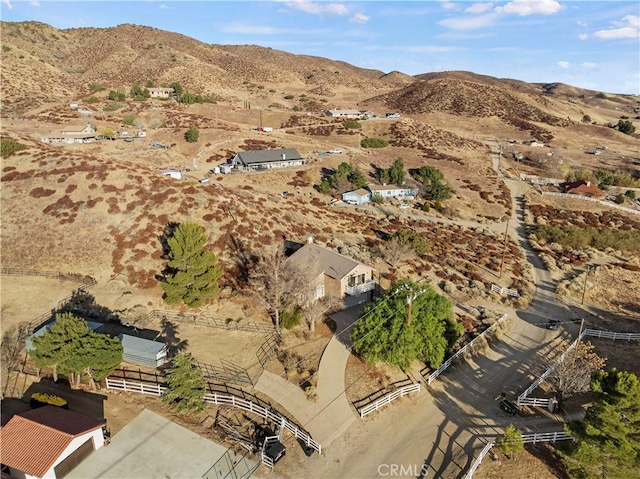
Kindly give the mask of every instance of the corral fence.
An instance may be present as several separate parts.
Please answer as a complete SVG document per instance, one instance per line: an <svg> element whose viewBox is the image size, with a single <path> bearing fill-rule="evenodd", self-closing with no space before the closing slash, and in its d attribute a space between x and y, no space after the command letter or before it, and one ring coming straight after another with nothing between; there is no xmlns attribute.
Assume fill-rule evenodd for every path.
<svg viewBox="0 0 640 479"><path fill-rule="evenodd" d="M209 391L203 398L206 403L237 408L250 413L255 414L264 419L273 421L276 424L288 430L302 443L321 454L321 445L314 440L309 433L283 415L279 414L271 407L265 407L254 402L235 395L228 392L229 388L224 386L223 393L216 391L210 384ZM145 383L110 377L105 379L107 389L134 392L160 397L167 387L159 383L155 384Z"/></svg>
<svg viewBox="0 0 640 479"><path fill-rule="evenodd" d="M258 324L251 321L246 321L220 320L212 317L164 310L153 310L141 319L145 323L154 319L161 320L168 320L186 323L201 326L212 327L227 330L233 330L249 332L264 333L274 333L274 328L270 326Z"/></svg>
<svg viewBox="0 0 640 479"><path fill-rule="evenodd" d="M91 286L84 286L77 289L73 292L64 298L59 301L56 306L51 312L45 313L39 316L32 321L26 326L25 331L28 337L32 335L32 334L50 321L53 317L53 312L58 309L62 308L64 306L76 295L82 293L87 293L87 288Z"/></svg>
<svg viewBox="0 0 640 479"><path fill-rule="evenodd" d="M413 392L419 392L421 388L421 383L415 383L400 388L395 391L364 407L359 410L360 417L363 418L367 415L378 410L399 398Z"/></svg>
<svg viewBox="0 0 640 479"><path fill-rule="evenodd" d="M640 333L622 333L603 330L589 329L584 329L578 338L572 343L566 349L555 362L554 364L545 371L517 398L517 405L531 405L535 406L539 405L543 407L549 407L550 403L553 399L543 398L528 398L529 395L552 373L556 366L560 364L564 359L567 353L573 349L583 338L588 336L616 340L640 340ZM531 403L538 401L535 405Z"/></svg>
<svg viewBox="0 0 640 479"><path fill-rule="evenodd" d="M428 376L427 380L427 384L430 384L434 380L441 374L452 364L455 359L464 354L467 350L471 349L476 341L487 334L492 331L507 319L507 314L505 314L501 317L493 324L485 330L444 362L438 369Z"/></svg>
<svg viewBox="0 0 640 479"><path fill-rule="evenodd" d="M541 195L547 195L563 197L594 202L602 205L608 207L624 211L633 214L640 215L640 210L636 210L613 203L586 196L571 194L567 193L551 192L544 191L540 189Z"/></svg>
<svg viewBox="0 0 640 479"><path fill-rule="evenodd" d="M257 358L262 368L265 369L268 363L276 352L277 346L281 338L280 334L274 332L263 341L256 352Z"/></svg>
<svg viewBox="0 0 640 479"><path fill-rule="evenodd" d="M499 285L492 284L491 286L491 290L498 293L498 294L502 295L506 294L511 296L518 297L520 296L517 290L507 288L498 286Z"/></svg>
<svg viewBox="0 0 640 479"><path fill-rule="evenodd" d="M72 273L66 273L50 271L25 269L18 268L2 267L0 270L0 274L4 275L21 276L36 276L60 280L70 281L84 285L86 287L91 287L98 283L93 277Z"/></svg>
<svg viewBox="0 0 640 479"><path fill-rule="evenodd" d="M205 378L218 382L225 383L229 382L244 385L254 386L254 383L247 370L228 361L220 358L220 366L196 361L196 366L202 371Z"/></svg>
<svg viewBox="0 0 640 479"><path fill-rule="evenodd" d="M557 432L535 433L522 435L523 442L526 444L533 444L545 442L555 442L565 440L575 440L572 436L568 435L563 431L555 431ZM484 458L495 444L496 438L492 438L484 447L464 477L466 479L472 479L474 474Z"/></svg>

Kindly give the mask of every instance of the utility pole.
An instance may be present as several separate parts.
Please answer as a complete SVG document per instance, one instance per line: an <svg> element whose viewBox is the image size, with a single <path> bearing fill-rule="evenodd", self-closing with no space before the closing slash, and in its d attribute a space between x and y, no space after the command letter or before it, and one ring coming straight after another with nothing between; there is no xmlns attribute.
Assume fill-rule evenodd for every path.
<svg viewBox="0 0 640 479"><path fill-rule="evenodd" d="M581 320L579 332L578 339L577 338L578 344L581 340L582 333L583 331L584 324L584 320L582 317Z"/></svg>
<svg viewBox="0 0 640 479"><path fill-rule="evenodd" d="M412 298L411 290L410 293L408 297L408 308L407 323L407 327L409 327L411 326L411 322L412 302L413 296Z"/></svg>
<svg viewBox="0 0 640 479"><path fill-rule="evenodd" d="M502 278L503 270L504 263L506 254L508 239L508 231L509 227L510 215L507 219L503 249L502 257L501 260L499 278Z"/></svg>
<svg viewBox="0 0 640 479"><path fill-rule="evenodd" d="M583 305L585 300L587 284L587 280L589 272L589 268L588 267L585 271L585 278L583 286L583 290L580 304Z"/></svg>

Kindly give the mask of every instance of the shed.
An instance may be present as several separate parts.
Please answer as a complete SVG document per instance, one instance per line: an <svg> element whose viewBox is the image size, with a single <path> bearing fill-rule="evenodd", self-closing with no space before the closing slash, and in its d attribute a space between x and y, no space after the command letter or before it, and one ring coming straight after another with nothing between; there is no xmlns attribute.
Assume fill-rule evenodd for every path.
<svg viewBox="0 0 640 479"><path fill-rule="evenodd" d="M128 362L153 367L159 367L167 360L166 345L163 343L124 334L120 334L118 337L123 347L123 360Z"/></svg>

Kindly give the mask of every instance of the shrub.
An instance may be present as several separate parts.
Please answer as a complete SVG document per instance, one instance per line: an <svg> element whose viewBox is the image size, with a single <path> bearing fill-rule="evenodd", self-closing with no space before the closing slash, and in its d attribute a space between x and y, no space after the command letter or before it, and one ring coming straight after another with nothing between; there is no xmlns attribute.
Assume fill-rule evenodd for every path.
<svg viewBox="0 0 640 479"><path fill-rule="evenodd" d="M118 91L114 90L110 90L108 95L108 99L114 101L124 101L126 97L126 96L125 92L120 90Z"/></svg>
<svg viewBox="0 0 640 479"><path fill-rule="evenodd" d="M617 125L617 129L621 132L628 135L631 135L635 133L636 129L632 122L628 120L619 120L618 124Z"/></svg>
<svg viewBox="0 0 640 479"><path fill-rule="evenodd" d="M289 94L287 95L286 96L285 94L284 99L289 100L293 99L294 97L294 95Z"/></svg>
<svg viewBox="0 0 640 479"><path fill-rule="evenodd" d="M591 117L588 115L583 115L582 122L585 123L591 123Z"/></svg>
<svg viewBox="0 0 640 479"><path fill-rule="evenodd" d="M44 405L48 404L60 407L64 407L67 406L67 400L59 396L51 394L43 393L36 392L31 395L32 402L40 403L40 404Z"/></svg>
<svg viewBox="0 0 640 479"><path fill-rule="evenodd" d="M27 146L18 142L14 140L8 139L0 139L0 156L4 158L14 153L28 148Z"/></svg>
<svg viewBox="0 0 640 479"><path fill-rule="evenodd" d="M383 203L384 199L379 193L376 193L372 195L372 199L371 201L375 204L379 204Z"/></svg>
<svg viewBox="0 0 640 479"><path fill-rule="evenodd" d="M382 148L388 146L389 143L386 140L377 138L366 138L360 141L360 143L362 148Z"/></svg>
<svg viewBox="0 0 640 479"><path fill-rule="evenodd" d="M624 193L625 197L626 197L633 200L634 199L636 198L636 192L633 190L628 190Z"/></svg>
<svg viewBox="0 0 640 479"><path fill-rule="evenodd" d="M293 111L294 111L298 112L303 110L303 108L299 106L297 106L297 105L293 107Z"/></svg>
<svg viewBox="0 0 640 479"><path fill-rule="evenodd" d="M198 142L199 138L199 132L198 128L193 125L191 125L185 133L184 137L187 142L192 143Z"/></svg>
<svg viewBox="0 0 640 479"><path fill-rule="evenodd" d="M127 114L129 115L125 115L122 121L123 124L129 126L134 126L134 123L136 119L135 115L131 114Z"/></svg>
<svg viewBox="0 0 640 479"><path fill-rule="evenodd" d="M116 101L113 101L103 107L103 111L109 112L118 110L124 107L125 105Z"/></svg>
<svg viewBox="0 0 640 479"><path fill-rule="evenodd" d="M613 201L617 204L623 204L625 201L625 195L623 194L618 194L614 199Z"/></svg>
<svg viewBox="0 0 640 479"><path fill-rule="evenodd" d="M103 85L94 83L89 85L89 90L93 92L98 92L103 91L106 89Z"/></svg>
<svg viewBox="0 0 640 479"><path fill-rule="evenodd" d="M276 90L274 89L269 89L269 93L276 93Z"/></svg>
<svg viewBox="0 0 640 479"><path fill-rule="evenodd" d="M362 128L362 124L360 122L353 120L347 120L342 123L344 127L344 128L351 129L358 129Z"/></svg>
<svg viewBox="0 0 640 479"><path fill-rule="evenodd" d="M299 305L292 308L286 307L280 310L280 323L283 328L288 329L292 329L297 326L301 324L302 313L302 309Z"/></svg>
<svg viewBox="0 0 640 479"><path fill-rule="evenodd" d="M85 98L82 100L85 104L86 103L90 104L98 102L100 100L95 96L90 96Z"/></svg>

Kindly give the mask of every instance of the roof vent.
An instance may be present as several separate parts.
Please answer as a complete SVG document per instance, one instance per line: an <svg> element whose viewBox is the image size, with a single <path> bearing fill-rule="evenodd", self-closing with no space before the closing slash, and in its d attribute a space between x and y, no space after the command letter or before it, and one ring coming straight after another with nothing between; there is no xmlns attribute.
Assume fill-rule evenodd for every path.
<svg viewBox="0 0 640 479"><path fill-rule="evenodd" d="M286 159L286 155L287 154L283 153L281 155L282 160L285 160Z"/></svg>
<svg viewBox="0 0 640 479"><path fill-rule="evenodd" d="M307 244L310 244L314 242L314 237L312 236L308 236L307 239Z"/></svg>

